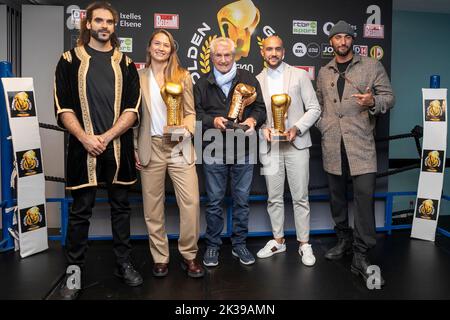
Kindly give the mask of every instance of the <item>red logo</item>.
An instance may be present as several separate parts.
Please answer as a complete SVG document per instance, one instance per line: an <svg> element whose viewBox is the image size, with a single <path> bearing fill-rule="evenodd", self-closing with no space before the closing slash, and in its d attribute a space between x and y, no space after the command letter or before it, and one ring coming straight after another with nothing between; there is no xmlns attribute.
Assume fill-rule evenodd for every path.
<svg viewBox="0 0 450 320"><path fill-rule="evenodd" d="M354 45L353 48L353 52L361 56L368 56L368 46L362 45Z"/></svg>
<svg viewBox="0 0 450 320"><path fill-rule="evenodd" d="M295 66L295 67L306 71L307 72L310 79L311 80L315 80L315 67L313 66Z"/></svg>
<svg viewBox="0 0 450 320"><path fill-rule="evenodd" d="M146 63L138 62L134 62L135 65L138 71L139 70L145 68Z"/></svg>
<svg viewBox="0 0 450 320"><path fill-rule="evenodd" d="M175 29L179 29L179 15L177 14L167 14L155 13L154 16L154 28Z"/></svg>
<svg viewBox="0 0 450 320"><path fill-rule="evenodd" d="M384 25L378 24L364 24L364 38L371 38L384 39Z"/></svg>

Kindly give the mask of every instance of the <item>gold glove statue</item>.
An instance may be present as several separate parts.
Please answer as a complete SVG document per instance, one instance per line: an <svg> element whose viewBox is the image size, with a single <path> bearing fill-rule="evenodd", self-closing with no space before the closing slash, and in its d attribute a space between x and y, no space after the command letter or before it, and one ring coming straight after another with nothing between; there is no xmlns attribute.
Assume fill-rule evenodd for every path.
<svg viewBox="0 0 450 320"><path fill-rule="evenodd" d="M181 85L177 83L167 82L161 89L161 95L166 105L167 109L167 122L165 127L164 125L164 135L170 135L176 131L181 131L186 130L186 126L183 123L183 89Z"/></svg>
<svg viewBox="0 0 450 320"><path fill-rule="evenodd" d="M245 131L249 129L249 127L245 125L240 125L245 107L251 104L255 101L257 95L255 87L245 84L239 83L234 90L230 107L229 112L227 117L229 121L225 126L229 129L237 129L239 128Z"/></svg>
<svg viewBox="0 0 450 320"><path fill-rule="evenodd" d="M425 200L422 203L419 208L419 212L421 213L423 218L425 218L430 219L433 215L435 210L434 207L433 201L429 199Z"/></svg>
<svg viewBox="0 0 450 320"><path fill-rule="evenodd" d="M250 50L251 36L260 20L260 13L251 0L240 0L228 4L220 9L217 15L218 22L222 37L227 37L234 41L236 45L235 61L238 61L242 57L247 57Z"/></svg>
<svg viewBox="0 0 450 320"><path fill-rule="evenodd" d="M439 167L441 163L438 151L430 151L425 159L425 164L427 167L427 171L436 172L437 172L437 168Z"/></svg>
<svg viewBox="0 0 450 320"><path fill-rule="evenodd" d="M439 121L444 111L444 109L442 105L441 107L441 102L438 100L432 100L427 108L427 115L430 121Z"/></svg>
<svg viewBox="0 0 450 320"><path fill-rule="evenodd" d="M12 105L13 110L15 110L19 112L18 116L29 116L29 111L30 111L32 107L31 102L27 93L25 92L18 92L14 97L14 99Z"/></svg>
<svg viewBox="0 0 450 320"><path fill-rule="evenodd" d="M288 141L288 136L286 132L285 124L285 120L287 117L287 112L289 107L291 103L291 97L287 94L279 94L271 96L271 105L273 121L274 132L272 132L272 140L277 141Z"/></svg>

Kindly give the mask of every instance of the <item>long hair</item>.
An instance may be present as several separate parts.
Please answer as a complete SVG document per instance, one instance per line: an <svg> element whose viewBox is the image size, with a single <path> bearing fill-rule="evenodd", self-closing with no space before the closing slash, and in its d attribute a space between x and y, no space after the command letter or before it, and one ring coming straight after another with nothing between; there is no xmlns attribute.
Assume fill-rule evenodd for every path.
<svg viewBox="0 0 450 320"><path fill-rule="evenodd" d="M104 9L110 11L113 17L114 23L115 25L118 21L118 12L112 7L110 3L103 1L98 1L90 4L86 9L86 17L81 21L80 26L80 31L79 36L77 40L77 45L82 46L88 44L90 40L91 35L91 31L87 27L87 22L91 23L93 16L93 11L99 9ZM110 41L113 48L120 47L120 43L116 33L114 31L111 35Z"/></svg>
<svg viewBox="0 0 450 320"><path fill-rule="evenodd" d="M181 66L178 56L176 52L175 42L173 36L167 30L163 29L156 29L150 37L148 42L146 59L146 67L149 67L151 64L151 56L148 49L151 45L152 41L156 35L161 33L167 36L169 40L171 50L169 58L168 63L164 70L164 78L166 82L172 82L181 83L189 72Z"/></svg>

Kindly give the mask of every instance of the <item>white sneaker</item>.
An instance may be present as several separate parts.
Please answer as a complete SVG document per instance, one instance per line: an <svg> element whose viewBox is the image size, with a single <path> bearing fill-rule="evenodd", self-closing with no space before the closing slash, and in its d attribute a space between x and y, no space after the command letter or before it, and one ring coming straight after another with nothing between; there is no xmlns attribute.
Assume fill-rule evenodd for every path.
<svg viewBox="0 0 450 320"><path fill-rule="evenodd" d="M286 251L286 247L285 243L281 244L280 244L275 240L271 239L273 240L268 241L264 248L260 249L256 255L260 258L267 258L272 256L273 254L278 253L284 252Z"/></svg>
<svg viewBox="0 0 450 320"><path fill-rule="evenodd" d="M303 244L299 249L299 253L302 258L302 263L307 266L312 266L315 264L316 260L316 259L313 253L312 246L309 244Z"/></svg>

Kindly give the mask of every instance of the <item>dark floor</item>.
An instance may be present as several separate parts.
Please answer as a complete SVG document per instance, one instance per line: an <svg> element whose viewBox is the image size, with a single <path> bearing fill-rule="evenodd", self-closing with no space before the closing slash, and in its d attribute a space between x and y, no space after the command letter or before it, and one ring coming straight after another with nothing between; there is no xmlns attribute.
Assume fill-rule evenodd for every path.
<svg viewBox="0 0 450 320"><path fill-rule="evenodd" d="M311 240L317 260L315 267L307 267L301 264L296 241L292 237L288 239L286 253L279 254L267 259L258 259L253 266L242 266L231 254L231 247L227 238L221 251L219 267L208 269L206 276L202 279L191 279L180 269L176 243L171 241L171 258L169 275L164 279L154 278L151 273L152 262L146 241L134 241L133 255L136 267L143 275L145 284L136 288L130 288L123 284L112 275L114 262L110 242L97 241L91 242L86 269L86 283L89 287L83 291L79 299L165 299L169 300L228 299L268 299L273 300L288 299L450 299L450 239L438 235L435 243L409 238L409 231L396 231L392 235L378 234L378 246L372 253L372 262L381 266L386 285L382 290L368 290L363 284L361 280L350 273L349 268L351 261L350 257L337 262L326 261L323 257L326 250L334 244L334 236L313 236ZM0 254L0 299L55 299L52 289L64 270L65 263L60 244L52 241L48 251L23 259L17 253L11 252ZM255 253L264 245L268 238L249 238L248 248ZM203 253L203 244L201 240L201 248Z"/></svg>

